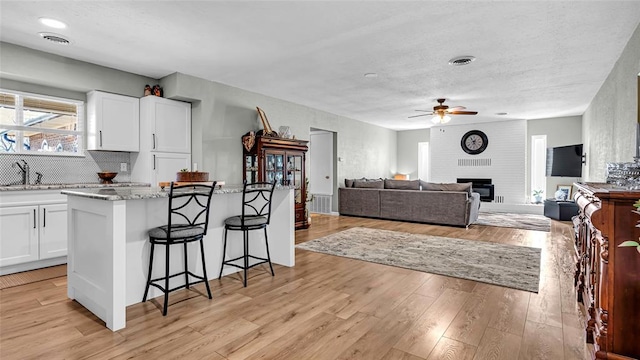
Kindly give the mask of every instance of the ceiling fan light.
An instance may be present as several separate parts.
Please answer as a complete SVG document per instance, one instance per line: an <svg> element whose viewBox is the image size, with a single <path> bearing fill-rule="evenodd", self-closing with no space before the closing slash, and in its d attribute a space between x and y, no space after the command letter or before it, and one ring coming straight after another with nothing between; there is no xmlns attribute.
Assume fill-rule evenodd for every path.
<svg viewBox="0 0 640 360"><path fill-rule="evenodd" d="M441 124L448 123L451 119L451 117L446 115L436 115L430 120L435 124Z"/></svg>

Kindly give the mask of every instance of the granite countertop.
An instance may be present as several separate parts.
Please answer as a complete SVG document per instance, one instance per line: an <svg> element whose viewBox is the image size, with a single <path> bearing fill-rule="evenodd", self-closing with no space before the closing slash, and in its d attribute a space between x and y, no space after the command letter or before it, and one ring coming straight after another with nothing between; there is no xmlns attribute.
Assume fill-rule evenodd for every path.
<svg viewBox="0 0 640 360"><path fill-rule="evenodd" d="M90 188L105 188L128 187L148 187L151 185L147 183L115 183L111 184L93 183L75 183L73 184L49 184L27 185L18 185L0 186L0 191L13 191L36 190L46 190L67 189Z"/></svg>
<svg viewBox="0 0 640 360"><path fill-rule="evenodd" d="M75 190L65 190L61 191L62 194L109 201L128 200L134 200L154 198L166 198L169 194L169 188L149 187L116 187L112 188L87 188ZM243 185L225 185L224 187L214 189L214 195L219 194L242 193L243 189ZM294 186L277 186L275 190L287 190L294 189Z"/></svg>

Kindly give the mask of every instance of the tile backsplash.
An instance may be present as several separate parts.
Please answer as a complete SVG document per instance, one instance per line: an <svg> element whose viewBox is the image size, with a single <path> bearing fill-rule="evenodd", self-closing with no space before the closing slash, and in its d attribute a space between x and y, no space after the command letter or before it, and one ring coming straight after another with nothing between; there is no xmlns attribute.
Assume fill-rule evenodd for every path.
<svg viewBox="0 0 640 360"><path fill-rule="evenodd" d="M30 176L29 183L34 184L37 178L36 172L43 173L42 184L79 183L100 183L97 172L106 171L119 173L113 182L130 182L130 175L131 167L130 152L85 151L85 157L48 156L21 154L0 154L0 185L5 185L21 183L22 177L20 169L13 165L20 160L25 160L30 168ZM120 163L127 163L127 172L120 172Z"/></svg>

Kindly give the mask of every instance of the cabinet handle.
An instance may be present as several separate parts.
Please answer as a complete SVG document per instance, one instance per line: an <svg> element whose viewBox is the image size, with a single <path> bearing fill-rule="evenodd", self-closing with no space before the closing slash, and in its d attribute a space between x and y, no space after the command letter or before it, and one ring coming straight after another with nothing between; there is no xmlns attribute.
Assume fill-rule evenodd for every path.
<svg viewBox="0 0 640 360"><path fill-rule="evenodd" d="M156 170L156 156L154 153L153 158L153 170Z"/></svg>
<svg viewBox="0 0 640 360"><path fill-rule="evenodd" d="M33 209L33 220L34 218L33 224L33 228L36 229L36 211L37 210Z"/></svg>
<svg viewBox="0 0 640 360"><path fill-rule="evenodd" d="M102 132L100 129L99 134L99 144L100 142L99 146L102 147Z"/></svg>
<svg viewBox="0 0 640 360"><path fill-rule="evenodd" d="M152 134L152 149L156 149L156 141L155 134Z"/></svg>
<svg viewBox="0 0 640 360"><path fill-rule="evenodd" d="M43 227L46 227L46 208L43 208Z"/></svg>

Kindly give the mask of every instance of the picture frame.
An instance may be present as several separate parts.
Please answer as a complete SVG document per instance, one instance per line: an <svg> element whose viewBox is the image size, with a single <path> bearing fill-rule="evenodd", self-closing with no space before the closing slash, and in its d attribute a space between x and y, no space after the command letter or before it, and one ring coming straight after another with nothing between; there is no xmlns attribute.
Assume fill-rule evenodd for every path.
<svg viewBox="0 0 640 360"><path fill-rule="evenodd" d="M569 201L573 198L571 198L572 194L572 185L557 185L557 190L564 192L566 195L566 196L565 200Z"/></svg>
<svg viewBox="0 0 640 360"><path fill-rule="evenodd" d="M256 108L258 113L260 117L263 127L263 135L270 136L277 136L277 132L273 131L268 121L266 114L261 108L257 107Z"/></svg>

